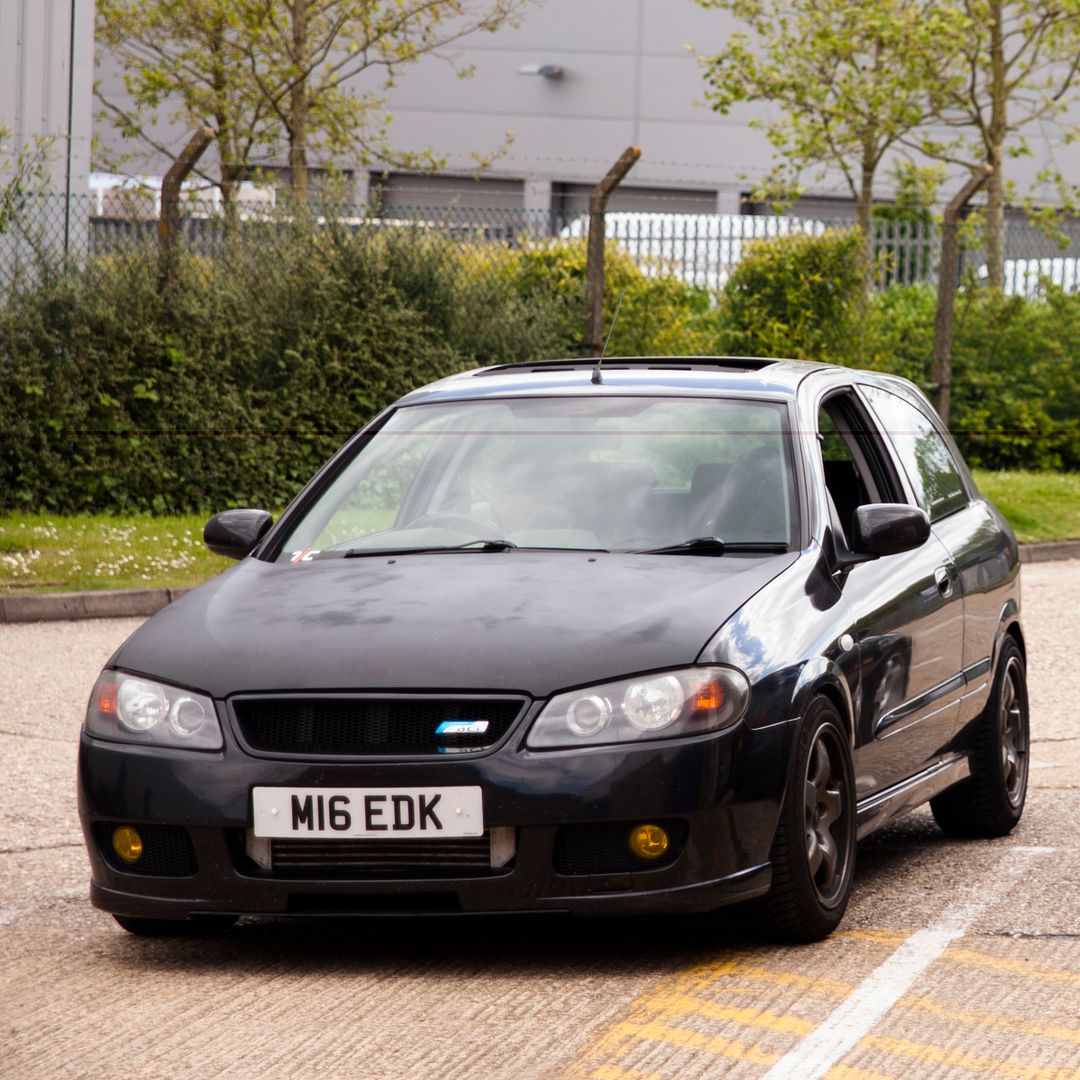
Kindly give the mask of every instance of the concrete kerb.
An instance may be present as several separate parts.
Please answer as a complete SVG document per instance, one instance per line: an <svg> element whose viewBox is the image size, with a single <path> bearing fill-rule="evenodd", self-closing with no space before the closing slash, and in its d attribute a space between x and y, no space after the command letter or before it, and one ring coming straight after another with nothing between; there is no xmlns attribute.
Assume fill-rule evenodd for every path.
<svg viewBox="0 0 1080 1080"><path fill-rule="evenodd" d="M149 616L190 590L183 588L148 588L128 590L103 590L76 592L41 593L25 595L0 595L0 623L20 623L46 621Z"/></svg>
<svg viewBox="0 0 1080 1080"><path fill-rule="evenodd" d="M108 590L59 593L41 593L25 595L0 595L0 624L66 620L150 616L190 590L182 588L149 588L129 590ZM1030 563L1080 558L1080 540L1062 541L1020 545L1021 563Z"/></svg>

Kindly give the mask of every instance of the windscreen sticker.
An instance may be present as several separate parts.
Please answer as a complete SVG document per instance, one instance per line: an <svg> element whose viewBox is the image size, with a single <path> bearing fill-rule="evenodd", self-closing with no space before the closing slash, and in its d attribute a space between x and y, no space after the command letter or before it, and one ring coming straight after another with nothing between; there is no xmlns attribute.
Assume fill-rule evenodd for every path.
<svg viewBox="0 0 1080 1080"><path fill-rule="evenodd" d="M290 562L295 564L312 561L320 553L319 549L305 548L291 553Z"/></svg>

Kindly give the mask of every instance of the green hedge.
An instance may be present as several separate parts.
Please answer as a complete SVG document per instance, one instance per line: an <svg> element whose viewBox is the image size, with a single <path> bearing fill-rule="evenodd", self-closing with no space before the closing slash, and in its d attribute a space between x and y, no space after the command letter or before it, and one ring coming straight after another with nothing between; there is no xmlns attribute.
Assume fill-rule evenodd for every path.
<svg viewBox="0 0 1080 1080"><path fill-rule="evenodd" d="M585 254L583 240L512 248L461 242L421 229L370 231L280 226L234 238L214 257L187 253L167 303L159 296L155 252L144 246L95 256L78 268L46 263L0 300L0 509L199 512L234 505L282 505L348 434L403 392L447 374L482 364L578 355L582 328ZM864 299L853 238L835 235L782 238L753 244L717 301L656 264L643 271L613 244L608 253L607 319L626 292L610 350L615 355L733 352L797 355L897 372L926 385L933 332L935 295L924 287L894 288ZM958 299L953 422L970 461L987 467L1080 468L1080 378L1080 298L1052 291L1044 301L1026 301L971 288Z"/></svg>
<svg viewBox="0 0 1080 1080"><path fill-rule="evenodd" d="M720 349L730 352L796 356L891 372L928 389L936 312L936 290L929 285L897 286L863 297L858 242L854 233L827 233L821 236L788 236L755 242L730 278L720 298ZM1006 296L968 281L956 299L951 427L970 464L992 469L1080 470L1080 296L1049 286L1040 300Z"/></svg>
<svg viewBox="0 0 1080 1080"><path fill-rule="evenodd" d="M281 505L344 438L388 403L415 386L480 363L521 358L518 343L528 340L535 356L563 353L561 304L526 303L503 277L472 273L453 244L407 230L389 236L299 232L262 252L238 250L233 258L185 257L169 304L160 300L154 251L143 249L93 259L87 268L68 270L47 266L0 309L0 496L5 507L58 510L193 511L238 504Z"/></svg>

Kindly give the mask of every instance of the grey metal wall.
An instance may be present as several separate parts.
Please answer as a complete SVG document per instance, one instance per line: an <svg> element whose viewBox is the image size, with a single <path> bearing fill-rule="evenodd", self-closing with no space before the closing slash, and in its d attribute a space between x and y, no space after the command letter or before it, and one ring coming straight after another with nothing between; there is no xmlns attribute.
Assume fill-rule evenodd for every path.
<svg viewBox="0 0 1080 1080"><path fill-rule="evenodd" d="M624 209L740 212L741 198L770 167L772 153L763 135L748 124L765 111L760 105L739 107L723 118L702 105L704 87L698 62L686 46L716 52L737 25L726 13L703 10L694 0L533 0L519 26L465 37L453 52L459 65L475 67L475 77L462 81L442 59L428 57L406 73L389 95L390 133L398 150L432 150L447 161L447 172L436 181L397 173L376 182L387 204L424 207L454 197L472 206L521 206L536 211L580 206L586 188L595 183L627 145L639 145L644 152L617 198ZM1030 133L1032 157L1010 161L1009 174L1022 192L1051 161L1069 175L1080 175L1080 143L1067 147L1051 127ZM805 178L811 197L805 211L843 217L851 195L839 174ZM108 56L99 56L99 76L105 92L122 98L122 79ZM480 181L469 179L474 152L487 153L506 149ZM168 163L149 154L133 165L133 171L162 174ZM561 79L521 73L521 68L559 65ZM104 127L98 133L107 149L124 150L116 134ZM187 133L162 127L163 140L180 146ZM363 173L356 161L337 161L338 168Z"/></svg>
<svg viewBox="0 0 1080 1080"><path fill-rule="evenodd" d="M90 167L93 103L92 95L94 48L94 0L0 0L0 118L14 134L8 152L15 155L23 145L32 145L36 137L52 139L49 158L53 192L85 192Z"/></svg>

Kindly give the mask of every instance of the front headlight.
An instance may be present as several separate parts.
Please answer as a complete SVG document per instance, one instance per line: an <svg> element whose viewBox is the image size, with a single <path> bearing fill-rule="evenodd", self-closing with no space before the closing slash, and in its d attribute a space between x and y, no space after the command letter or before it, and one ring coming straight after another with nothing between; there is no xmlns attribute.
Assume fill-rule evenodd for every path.
<svg viewBox="0 0 1080 1080"><path fill-rule="evenodd" d="M222 748L223 740L213 703L208 696L118 671L104 671L95 685L87 710L85 726L88 733L96 737L117 741L200 750L216 750Z"/></svg>
<svg viewBox="0 0 1080 1080"><path fill-rule="evenodd" d="M567 748L591 745L617 744L650 739L682 737L716 731L735 724L744 714L749 698L749 684L744 674L734 668L714 666L690 668L617 681L557 695L541 711L527 737L527 747L534 749Z"/></svg>

